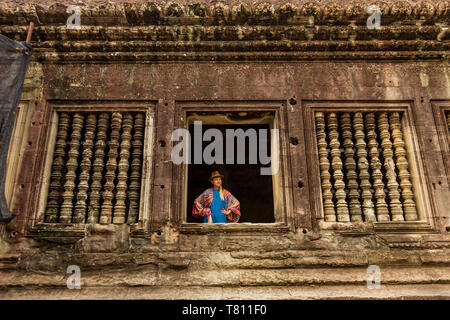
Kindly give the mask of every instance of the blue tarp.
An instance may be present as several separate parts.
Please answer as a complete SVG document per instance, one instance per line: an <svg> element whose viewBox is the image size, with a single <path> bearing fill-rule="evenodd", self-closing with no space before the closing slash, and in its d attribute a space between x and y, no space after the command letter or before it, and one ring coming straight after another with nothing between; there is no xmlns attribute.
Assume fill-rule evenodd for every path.
<svg viewBox="0 0 450 320"><path fill-rule="evenodd" d="M10 221L14 215L9 209L6 202L5 192L6 163L9 145L15 118L15 116L21 91L32 50L30 44L23 42L23 43L12 40L0 34L0 221Z"/></svg>

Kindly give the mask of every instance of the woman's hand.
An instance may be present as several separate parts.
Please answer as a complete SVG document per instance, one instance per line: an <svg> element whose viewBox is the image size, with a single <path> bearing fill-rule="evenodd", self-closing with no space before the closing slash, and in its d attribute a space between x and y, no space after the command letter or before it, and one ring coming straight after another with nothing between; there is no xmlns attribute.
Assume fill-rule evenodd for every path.
<svg viewBox="0 0 450 320"><path fill-rule="evenodd" d="M221 211L223 214L228 215L232 212L231 211L230 209L226 210L223 208L222 207Z"/></svg>

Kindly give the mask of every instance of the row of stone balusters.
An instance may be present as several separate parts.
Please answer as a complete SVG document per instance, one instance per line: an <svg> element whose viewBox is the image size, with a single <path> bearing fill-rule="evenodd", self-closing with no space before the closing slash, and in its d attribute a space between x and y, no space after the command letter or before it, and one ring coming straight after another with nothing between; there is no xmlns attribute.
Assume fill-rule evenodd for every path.
<svg viewBox="0 0 450 320"><path fill-rule="evenodd" d="M132 113L71 113L61 112L59 116L58 129L52 165L50 188L48 196L45 217L45 222L76 223L134 223L138 220L145 122L145 113ZM131 173L129 178L128 176L131 161ZM128 197L128 206L125 204Z"/></svg>
<svg viewBox="0 0 450 320"><path fill-rule="evenodd" d="M397 112L338 113L330 112L316 112L315 117L317 138L324 213L324 220L345 222L352 221L406 221L419 220L414 197L400 118L401 113Z"/></svg>

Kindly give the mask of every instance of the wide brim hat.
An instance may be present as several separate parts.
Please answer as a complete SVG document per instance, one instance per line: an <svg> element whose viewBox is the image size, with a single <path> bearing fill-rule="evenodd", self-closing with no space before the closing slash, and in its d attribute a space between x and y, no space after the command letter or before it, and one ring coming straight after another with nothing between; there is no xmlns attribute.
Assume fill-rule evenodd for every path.
<svg viewBox="0 0 450 320"><path fill-rule="evenodd" d="M209 177L209 181L212 182L213 179L217 177L221 177L223 179L224 177L225 176L219 173L221 172L217 171L213 171L211 174L210 179Z"/></svg>

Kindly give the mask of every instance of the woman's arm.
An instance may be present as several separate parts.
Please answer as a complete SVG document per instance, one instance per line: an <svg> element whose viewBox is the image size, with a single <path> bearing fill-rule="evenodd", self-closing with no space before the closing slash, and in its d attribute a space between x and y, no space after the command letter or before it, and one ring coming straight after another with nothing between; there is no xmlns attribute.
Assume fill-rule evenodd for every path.
<svg viewBox="0 0 450 320"><path fill-rule="evenodd" d="M233 223L237 223L239 220L241 215L240 204L240 203L229 191L225 190L224 193L226 201L226 207L228 214L227 213L227 218L228 222Z"/></svg>
<svg viewBox="0 0 450 320"><path fill-rule="evenodd" d="M207 216L209 221L211 214L210 203L211 202L207 200L208 194L206 191L200 195L195 199L193 204L192 215L195 217L202 217Z"/></svg>

